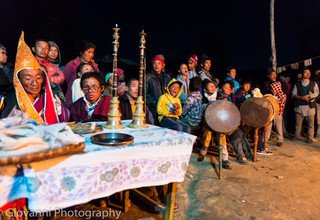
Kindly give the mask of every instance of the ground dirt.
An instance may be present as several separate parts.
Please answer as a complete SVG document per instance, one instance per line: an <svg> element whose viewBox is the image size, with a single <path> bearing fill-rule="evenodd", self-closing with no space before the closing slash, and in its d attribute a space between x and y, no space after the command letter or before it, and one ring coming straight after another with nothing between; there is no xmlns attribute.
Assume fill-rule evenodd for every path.
<svg viewBox="0 0 320 220"><path fill-rule="evenodd" d="M176 201L180 206L180 210L174 214L174 219L199 219L203 220L222 219L246 219L250 220L257 219L320 219L320 142L315 142L312 144L307 144L303 141L291 141L286 139L283 147L278 147L270 143L267 144L268 148L273 152L273 156L258 156L257 162L251 162L247 165L241 165L237 163L235 157L230 158L232 170L223 170L221 180L219 180L217 172L218 162L217 156L213 154L206 157L202 162L198 162L198 155L195 151L191 157L187 174L183 183L179 183L178 186ZM162 215L153 213L137 200L133 199L132 205L128 213L122 213L119 219L162 219ZM91 203L77 206L78 209L99 209ZM53 219L71 219L57 216Z"/></svg>

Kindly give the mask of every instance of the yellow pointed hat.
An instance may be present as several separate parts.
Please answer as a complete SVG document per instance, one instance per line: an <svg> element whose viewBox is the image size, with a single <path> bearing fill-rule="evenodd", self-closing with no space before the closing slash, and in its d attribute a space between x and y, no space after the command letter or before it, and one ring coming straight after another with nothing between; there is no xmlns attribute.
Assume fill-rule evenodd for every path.
<svg viewBox="0 0 320 220"><path fill-rule="evenodd" d="M14 75L17 75L17 73L24 69L40 69L40 66L37 60L32 53L32 52L28 45L25 43L24 38L24 32L22 31L18 44L17 52L16 57L15 65L14 70Z"/></svg>
<svg viewBox="0 0 320 220"><path fill-rule="evenodd" d="M43 124L44 122L43 120L38 113L29 99L29 98L22 85L18 77L18 74L21 70L26 69L41 69L39 64L37 60L32 53L32 52L28 45L25 43L24 38L24 32L22 31L18 44L15 65L14 70L13 83L15 88L17 101L20 109L24 112L28 114L29 114L30 119L36 120L35 121L39 124Z"/></svg>

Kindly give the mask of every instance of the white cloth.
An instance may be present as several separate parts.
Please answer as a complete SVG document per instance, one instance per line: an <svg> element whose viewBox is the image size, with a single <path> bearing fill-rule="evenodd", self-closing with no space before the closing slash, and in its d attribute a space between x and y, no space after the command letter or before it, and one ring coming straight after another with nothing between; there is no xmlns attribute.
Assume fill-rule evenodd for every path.
<svg viewBox="0 0 320 220"><path fill-rule="evenodd" d="M80 78L76 78L78 79L75 79L73 83L71 88L72 92L72 101L73 103L77 101L79 98L84 97L84 93L82 89L81 90L80 82Z"/></svg>
<svg viewBox="0 0 320 220"><path fill-rule="evenodd" d="M0 129L0 158L12 156L17 156L25 154L37 152L45 150L59 148L67 145L79 143L84 141L83 137L73 133L70 127L65 123L60 123L46 126L42 125L37 126L29 123L28 124L24 124L7 128Z"/></svg>
<svg viewBox="0 0 320 220"><path fill-rule="evenodd" d="M123 190L148 186L163 185L172 182L183 182L192 151L193 144L196 140L196 136L185 133L150 125L148 129L134 129L128 128L128 124L132 121L122 121L126 128L118 131L104 129L104 132L116 132L129 134L134 137L134 143L126 146L112 147L92 144L90 138L92 134L85 135L86 145L85 151L86 153L52 159L42 162L32 163L28 168L24 169L23 174L17 175L14 171L12 166L7 167L3 167L0 173L0 207L8 202L18 198L28 198L28 208L32 211L48 211L73 206L73 205L85 203L91 200L108 196ZM18 185L16 181L21 181Z"/></svg>

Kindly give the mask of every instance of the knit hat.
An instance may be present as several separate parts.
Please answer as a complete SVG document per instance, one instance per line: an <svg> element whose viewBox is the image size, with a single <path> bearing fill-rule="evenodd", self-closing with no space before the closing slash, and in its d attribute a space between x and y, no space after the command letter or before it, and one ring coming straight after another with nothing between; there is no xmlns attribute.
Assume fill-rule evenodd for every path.
<svg viewBox="0 0 320 220"><path fill-rule="evenodd" d="M165 60L163 56L164 55L158 54L160 55L156 55L152 60L152 64L153 63L156 61L160 61L162 64L163 66L165 64Z"/></svg>
<svg viewBox="0 0 320 220"><path fill-rule="evenodd" d="M109 73L107 73L105 77L105 81L108 85L108 82L109 78L114 74L111 72Z"/></svg>
<svg viewBox="0 0 320 220"><path fill-rule="evenodd" d="M192 60L191 61L197 64L198 62L198 58L196 54L193 54L189 56L188 60Z"/></svg>
<svg viewBox="0 0 320 220"><path fill-rule="evenodd" d="M117 76L119 76L123 74L124 72L124 70L120 68L117 68L116 72L117 74Z"/></svg>

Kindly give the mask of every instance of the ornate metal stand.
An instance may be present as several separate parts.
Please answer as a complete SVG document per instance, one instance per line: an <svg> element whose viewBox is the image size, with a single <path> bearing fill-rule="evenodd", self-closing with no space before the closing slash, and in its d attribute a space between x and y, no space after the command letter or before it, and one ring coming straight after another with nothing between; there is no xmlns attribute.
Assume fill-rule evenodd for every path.
<svg viewBox="0 0 320 220"><path fill-rule="evenodd" d="M146 34L143 30L140 34L141 37L140 42L140 62L139 81L139 95L135 103L136 107L136 109L133 115L133 119L130 125L128 126L131 128L146 128L150 127L146 123L146 115L143 108L144 108L143 93L143 83L145 79L145 67L144 63L145 61L144 57L145 51L145 45L146 41L145 38Z"/></svg>
<svg viewBox="0 0 320 220"><path fill-rule="evenodd" d="M104 127L108 129L121 129L125 127L121 123L121 114L119 110L119 103L117 89L118 91L118 87L117 72L116 74L117 68L117 59L119 43L119 35L118 31L121 30L119 29L117 23L115 28L113 28L114 32L113 36L114 40L112 43L114 44L113 63L113 81L112 98L108 115L108 121Z"/></svg>

